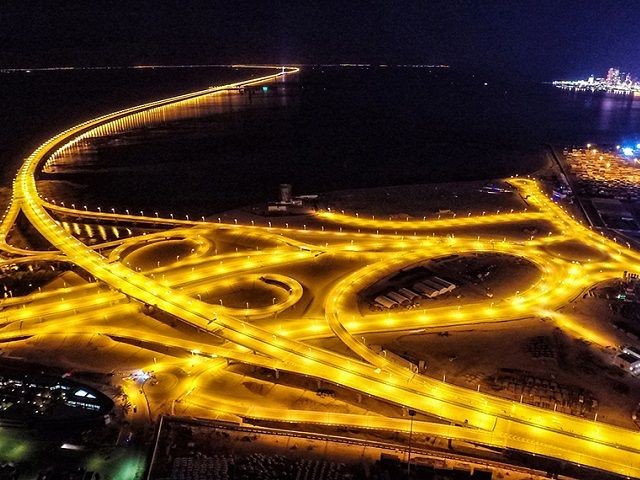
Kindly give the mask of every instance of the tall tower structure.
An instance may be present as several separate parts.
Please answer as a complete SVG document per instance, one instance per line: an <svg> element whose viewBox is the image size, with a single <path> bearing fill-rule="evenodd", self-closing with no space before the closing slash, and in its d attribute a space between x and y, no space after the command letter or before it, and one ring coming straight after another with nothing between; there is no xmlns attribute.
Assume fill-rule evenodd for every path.
<svg viewBox="0 0 640 480"><path fill-rule="evenodd" d="M280 184L280 202L285 203L291 203L292 201L292 185L290 184Z"/></svg>

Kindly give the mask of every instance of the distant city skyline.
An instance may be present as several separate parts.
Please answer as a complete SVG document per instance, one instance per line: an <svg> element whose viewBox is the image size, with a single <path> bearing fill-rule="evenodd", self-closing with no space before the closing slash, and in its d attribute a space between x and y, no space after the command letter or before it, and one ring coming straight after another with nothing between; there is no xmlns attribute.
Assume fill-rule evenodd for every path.
<svg viewBox="0 0 640 480"><path fill-rule="evenodd" d="M573 80L557 80L552 83L559 88L584 90L603 91L618 93L631 93L640 94L640 81L631 73L622 71L617 67L610 67L604 76L598 77L592 74L587 79Z"/></svg>

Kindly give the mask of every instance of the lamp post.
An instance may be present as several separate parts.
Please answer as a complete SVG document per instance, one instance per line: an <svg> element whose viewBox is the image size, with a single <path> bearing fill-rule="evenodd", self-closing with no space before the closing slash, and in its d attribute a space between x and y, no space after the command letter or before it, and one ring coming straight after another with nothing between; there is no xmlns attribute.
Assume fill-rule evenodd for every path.
<svg viewBox="0 0 640 480"><path fill-rule="evenodd" d="M408 457L407 474L407 478L410 479L411 454L412 443L412 439L413 421L415 416L417 412L412 409L408 409L408 413L410 417L410 430L408 450Z"/></svg>

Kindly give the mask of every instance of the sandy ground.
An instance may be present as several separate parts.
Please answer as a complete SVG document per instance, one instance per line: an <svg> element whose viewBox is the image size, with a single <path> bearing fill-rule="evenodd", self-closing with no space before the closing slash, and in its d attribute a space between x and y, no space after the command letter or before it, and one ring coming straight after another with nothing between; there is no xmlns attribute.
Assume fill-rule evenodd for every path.
<svg viewBox="0 0 640 480"><path fill-rule="evenodd" d="M460 327L409 335L387 334L366 335L367 344L376 344L418 363L421 359L426 362L425 375L468 388L479 388L483 391L508 398L518 399L519 394L493 389L489 378L508 369L520 371L523 375L575 389L591 393L600 405L584 414L586 418L598 411L598 419L611 423L634 429L638 428L630 418L640 396L640 380L624 373L611 364L612 352L597 349L583 341L570 337L549 321L535 318L508 322ZM583 312L591 327L610 333L612 329L604 312L608 309L578 302L575 312ZM346 348L333 338L312 342L343 353ZM594 313L602 313L597 322L592 319ZM533 404L533 397L527 398L523 400Z"/></svg>
<svg viewBox="0 0 640 480"><path fill-rule="evenodd" d="M539 278L540 273L537 267L528 261L517 257L499 254L475 254L471 255L455 255L454 258L438 259L418 264L428 269L438 276L454 283L457 287L454 291L432 299L424 298L420 300L420 309L426 309L482 302L488 305L527 289ZM379 311L370 307L371 298L387 291L404 287L411 289L414 282L398 280L383 279L361 293L360 311L364 314L379 313ZM483 274L489 272L487 276L480 279L475 274L479 273Z"/></svg>
<svg viewBox="0 0 640 480"><path fill-rule="evenodd" d="M510 210L523 210L527 205L517 193L506 193L490 194L480 190L483 186L494 185L508 189L512 189L504 181L489 181L449 183L414 185L338 191L322 194L320 205L338 211L343 209L347 212L358 212L363 215L374 214L381 216L388 215L398 218L408 215L412 217L432 216L438 214L439 210L450 210L461 215L482 213L482 211L490 212Z"/></svg>

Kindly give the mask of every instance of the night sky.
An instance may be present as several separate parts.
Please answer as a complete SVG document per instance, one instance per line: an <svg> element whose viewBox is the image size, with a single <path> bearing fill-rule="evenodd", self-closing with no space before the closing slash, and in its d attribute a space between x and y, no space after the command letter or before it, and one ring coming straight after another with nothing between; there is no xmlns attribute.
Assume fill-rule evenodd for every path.
<svg viewBox="0 0 640 480"><path fill-rule="evenodd" d="M247 62L307 63L358 62L385 63L442 63L469 70L518 75L536 80L583 77L593 73L601 76L610 65L640 75L640 11L635 0L529 1L508 0L384 1L273 1L157 0L84 0L1 0L0 5L0 67L76 66Z"/></svg>

